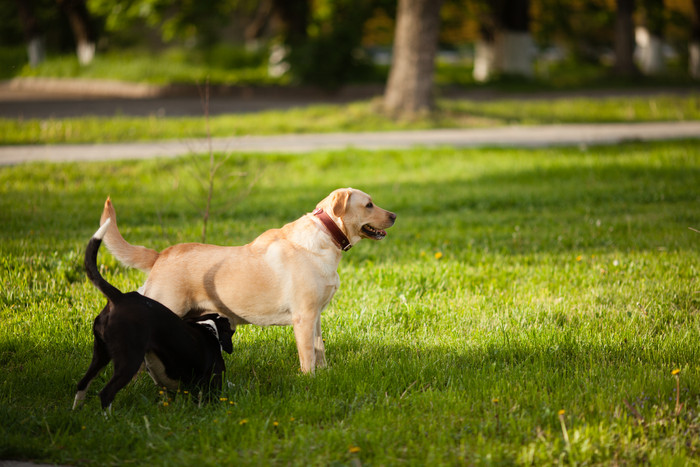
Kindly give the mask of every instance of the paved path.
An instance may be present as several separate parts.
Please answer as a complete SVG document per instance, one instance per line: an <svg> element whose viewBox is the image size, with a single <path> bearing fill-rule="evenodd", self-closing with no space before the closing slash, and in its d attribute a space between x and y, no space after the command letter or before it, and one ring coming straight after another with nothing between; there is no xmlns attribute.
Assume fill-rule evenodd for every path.
<svg viewBox="0 0 700 467"><path fill-rule="evenodd" d="M504 146L509 147L531 147L608 144L632 140L644 141L685 138L700 138L700 122L617 124L576 124L533 126L514 126L480 129L453 129L366 133L307 134L215 138L211 141L214 151L233 152L303 152L321 149L344 149L349 148L374 149L447 146L460 147ZM36 78L24 78L0 82L0 116L7 118L59 118L82 115L202 115L202 103L196 90L94 80L71 80ZM176 157L195 152L208 152L208 141L190 140L116 143L112 144L71 144L32 146L0 146L0 165L11 165L34 161L82 161ZM242 113L303 106L319 103L341 103L381 94L381 87L360 85L327 95L311 89L235 87L220 89L210 103L210 114ZM487 91L476 91L460 96L478 100L508 97L514 99L549 99L589 94L552 93L517 95L502 95ZM689 89L645 90L592 91L591 97L679 93L689 93Z"/></svg>
<svg viewBox="0 0 700 467"><path fill-rule="evenodd" d="M39 464L31 462L24 461L6 460L0 460L0 467L54 467L58 464Z"/></svg>
<svg viewBox="0 0 700 467"><path fill-rule="evenodd" d="M532 126L510 126L481 129L453 129L359 133L306 134L214 138L211 142L214 151L231 152L267 152L296 153L322 149L337 149L356 148L373 150L395 148L452 146L451 147L545 147L550 146L612 144L627 141L646 141L688 138L700 139L700 121L684 122L616 124L575 124ZM143 159L157 157L176 157L191 153L208 152L208 140L198 139L194 140L96 144L70 144L35 146L0 146L0 165L11 165L34 161L52 161L56 162L131 159Z"/></svg>
<svg viewBox="0 0 700 467"><path fill-rule="evenodd" d="M63 118L86 116L154 116L165 117L192 116L200 117L204 115L203 100L200 94L204 90L193 86L161 86L113 81L35 78L23 78L0 82L0 117L24 119ZM322 104L340 104L381 95L382 86L367 85L350 87L332 92L326 92L312 88L212 86L209 108L210 115L259 112L266 110L280 110Z"/></svg>

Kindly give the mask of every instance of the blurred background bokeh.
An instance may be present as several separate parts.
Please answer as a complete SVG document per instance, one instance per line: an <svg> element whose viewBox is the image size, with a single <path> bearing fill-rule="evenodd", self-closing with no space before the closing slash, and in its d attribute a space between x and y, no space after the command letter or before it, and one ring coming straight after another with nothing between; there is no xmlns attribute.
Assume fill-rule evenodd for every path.
<svg viewBox="0 0 700 467"><path fill-rule="evenodd" d="M347 84L386 82L391 66L397 16L413 14L418 21L428 21L433 14L439 15L434 79L439 85L476 86L486 83L533 83L561 88L634 80L638 83L687 84L700 77L700 0L447 0L441 1L343 0L2 0L0 11L0 78L38 76L104 78L162 84L200 82L207 78L212 83L235 85L313 85L332 89ZM421 44L434 42L430 34L419 37ZM421 25L410 25L413 35L421 34Z"/></svg>

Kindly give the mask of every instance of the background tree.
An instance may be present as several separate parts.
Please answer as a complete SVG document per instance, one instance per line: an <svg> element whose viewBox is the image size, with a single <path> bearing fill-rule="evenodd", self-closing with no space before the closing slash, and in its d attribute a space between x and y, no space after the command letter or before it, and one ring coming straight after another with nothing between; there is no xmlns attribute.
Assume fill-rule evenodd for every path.
<svg viewBox="0 0 700 467"><path fill-rule="evenodd" d="M33 0L16 0L16 5L24 34L30 66L35 67L45 60L46 53L43 32L39 24L39 20L36 14Z"/></svg>
<svg viewBox="0 0 700 467"><path fill-rule="evenodd" d="M279 24L286 43L291 46L296 47L304 43L308 37L308 30L311 17L311 6L308 0L273 0L273 15Z"/></svg>
<svg viewBox="0 0 700 467"><path fill-rule="evenodd" d="M431 110L434 104L433 87L434 70L440 21L440 8L443 0L399 0L398 5L392 63L384 97L384 108L387 113L396 116L409 116L417 113Z"/></svg>
<svg viewBox="0 0 700 467"><path fill-rule="evenodd" d="M614 41L615 8L613 3L609 0L532 0L532 21L531 26L536 42L545 47L552 45L557 45L564 49L573 63L582 62L586 64L601 65L601 59L610 49Z"/></svg>
<svg viewBox="0 0 700 467"><path fill-rule="evenodd" d="M663 0L641 0L640 3L642 18L640 25L635 29L635 40L637 48L638 62L640 70L644 75L657 75L665 72L665 59L663 53L663 41L665 25L665 18Z"/></svg>
<svg viewBox="0 0 700 467"><path fill-rule="evenodd" d="M275 77L282 76L290 70L289 58L290 52L304 45L308 38L308 31L311 15L311 6L308 0L264 0L259 3L255 13L245 28L245 36L246 44L258 49L264 37L273 38L269 53L268 66L268 75Z"/></svg>
<svg viewBox="0 0 700 467"><path fill-rule="evenodd" d="M496 72L510 75L533 76L533 62L535 54L535 46L530 30L530 0L497 0L486 4L481 15L480 40L475 50L476 54L474 72L474 77L478 82L487 80Z"/></svg>
<svg viewBox="0 0 700 467"><path fill-rule="evenodd" d="M526 76L533 76L533 61L535 53L535 49L530 30L530 0L502 0L495 3L498 9L497 14L499 29L496 39L496 61L498 68L502 73Z"/></svg>
<svg viewBox="0 0 700 467"><path fill-rule="evenodd" d="M245 35L246 43L262 39L266 32L281 35L285 43L294 45L303 43L308 36L307 31L311 16L311 6L307 0L261 0L258 4L252 17L245 28Z"/></svg>
<svg viewBox="0 0 700 467"><path fill-rule="evenodd" d="M638 74L638 70L634 61L635 37L633 16L635 9L635 0L616 0L617 9L616 11L614 43L615 59L614 70L617 75L630 77Z"/></svg>
<svg viewBox="0 0 700 467"><path fill-rule="evenodd" d="M497 71L496 58L496 31L498 27L494 10L491 4L487 2L476 2L475 7L475 15L478 19L479 29L479 36L475 44L475 52L473 74L474 79L479 82L485 82L492 78Z"/></svg>
<svg viewBox="0 0 700 467"><path fill-rule="evenodd" d="M263 67L270 51L280 57L278 73L289 73L292 83L336 87L349 83L383 80L389 71L387 107L393 97L389 90L398 87L394 73L409 76L401 69L402 45L410 34L419 34L414 46L402 47L410 52L430 48L422 29L412 29L402 36L400 23L396 28L397 6L408 4L414 10L423 2L433 18L439 7L438 25L440 48L460 52L476 43L474 77L482 81L497 73L529 76L534 73L535 40L541 50L566 51L556 57L569 60L563 65L547 61L545 70L563 70L568 66L606 69L612 64L616 73L630 76L636 74L635 60L644 74L671 73L685 67L695 76L700 76L700 29L697 11L700 0L443 0L432 2L381 0L17 0L6 2L0 13L0 41L4 55L11 58L0 77L14 77L26 59L20 47L29 44L27 51L32 65L39 62L43 54L42 35L51 53L62 53L76 46L80 62L87 63L91 58L99 35L101 49L142 48L158 53L168 44L179 48L177 53L189 60L233 67ZM398 61L395 67L372 63L369 57L390 56L385 50L392 46L395 37ZM677 53L665 71L662 46L672 46ZM635 44L634 21L641 27ZM418 18L416 25L431 23ZM458 77L457 82L469 81Z"/></svg>
<svg viewBox="0 0 700 467"><path fill-rule="evenodd" d="M76 44L76 52L80 65L86 65L92 62L95 54L96 40L96 31L92 17L87 8L85 0L57 0L59 5L67 17L71 26Z"/></svg>
<svg viewBox="0 0 700 467"><path fill-rule="evenodd" d="M286 42L289 47L289 61L292 75L297 82L331 88L336 88L348 82L361 80L371 74L372 70L370 62L361 52L363 26L369 17L373 0L317 0L308 27L308 36L303 40L293 40L295 36L286 35Z"/></svg>
<svg viewBox="0 0 700 467"><path fill-rule="evenodd" d="M691 35L689 43L689 75L695 79L700 79L700 0L693 0L693 16L691 28Z"/></svg>
<svg viewBox="0 0 700 467"><path fill-rule="evenodd" d="M117 33L140 30L139 26L144 25L159 32L163 42L169 42L177 40L188 41L204 47L212 45L219 41L223 26L232 22L233 17L250 8L250 3L246 0L231 1L223 0L96 0L88 0L88 7L96 14L105 18L105 28L108 32Z"/></svg>

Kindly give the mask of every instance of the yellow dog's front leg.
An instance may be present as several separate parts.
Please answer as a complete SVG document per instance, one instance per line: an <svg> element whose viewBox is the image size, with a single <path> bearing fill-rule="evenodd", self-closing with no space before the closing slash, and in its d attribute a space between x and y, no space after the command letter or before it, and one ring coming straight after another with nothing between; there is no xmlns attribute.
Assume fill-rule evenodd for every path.
<svg viewBox="0 0 700 467"><path fill-rule="evenodd" d="M325 347L322 335L321 326L321 314L319 313L315 323L315 343L314 348L315 352L316 366L318 368L325 368L327 365L325 354Z"/></svg>
<svg viewBox="0 0 700 467"><path fill-rule="evenodd" d="M301 371L305 373L314 373L316 362L315 340L316 320L315 313L306 311L294 315L292 321L301 367Z"/></svg>

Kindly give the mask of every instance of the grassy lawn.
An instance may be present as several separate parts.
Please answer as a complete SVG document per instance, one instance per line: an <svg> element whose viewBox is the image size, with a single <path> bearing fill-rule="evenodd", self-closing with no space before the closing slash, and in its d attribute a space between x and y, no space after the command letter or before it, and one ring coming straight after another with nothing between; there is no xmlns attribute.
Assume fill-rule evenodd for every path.
<svg viewBox="0 0 700 467"><path fill-rule="evenodd" d="M27 64L9 66L14 57L9 50L0 48L3 53L0 58L6 64L5 72L13 72L11 76L30 77L72 78L114 80L155 84L190 83L203 83L208 80L214 84L286 84L288 79L268 77L265 52L248 52L239 47L211 47L205 51L197 51L174 47L157 53L151 53L138 49L107 53L98 53L91 64L86 66L80 65L75 54L50 56L34 69Z"/></svg>
<svg viewBox="0 0 700 467"><path fill-rule="evenodd" d="M232 356L226 355L228 383L219 401L198 408L186 394L162 394L144 374L116 396L113 416L103 417L97 396L112 370L95 380L83 410L70 411L76 384L91 360L91 322L105 301L87 281L81 266L84 245L95 230L105 196L112 195L124 236L132 242L161 249L175 242L198 241L201 228L195 158L116 163L36 164L0 168L0 459L22 459L65 464L212 465L231 464L358 465L409 465L599 463L697 464L700 451L700 235L687 228L700 226L700 141L576 149L351 151L297 155L233 156L225 163L215 205L221 208L209 228L208 243L238 244L250 241L264 229L280 226L307 212L333 188L351 185L371 193L378 205L397 212L399 220L382 242L365 241L346 254L340 266L341 288L322 318L330 367L311 377L299 373L292 328L238 327ZM106 277L125 291L139 287L145 275L123 267L105 250L98 257ZM243 172L259 179L247 197L240 194L249 181L235 175ZM675 369L679 369L680 405L677 409Z"/></svg>
<svg viewBox="0 0 700 467"><path fill-rule="evenodd" d="M359 102L343 105L322 105L279 111L270 111L251 114L213 116L210 121L212 136L219 137L238 135L248 135L350 131L380 131L437 128L457 128L482 127L512 124L589 123L700 120L700 94L683 95L660 95L643 97L597 98L566 98L542 100L511 100L503 99L483 101L457 100L440 100L438 112L429 117L395 122L381 114L378 101ZM133 140L186 139L207 136L203 117L171 118L153 115L148 117L91 117L56 119L0 119L0 144L35 144L120 142Z"/></svg>

